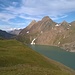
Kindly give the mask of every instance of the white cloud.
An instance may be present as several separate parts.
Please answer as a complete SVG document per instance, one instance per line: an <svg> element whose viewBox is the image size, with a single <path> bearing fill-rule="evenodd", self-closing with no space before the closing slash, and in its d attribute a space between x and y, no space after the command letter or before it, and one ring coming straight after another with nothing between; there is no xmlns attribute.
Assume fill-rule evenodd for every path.
<svg viewBox="0 0 75 75"><path fill-rule="evenodd" d="M64 18L68 16L69 15L65 15L60 18Z"/></svg>
<svg viewBox="0 0 75 75"><path fill-rule="evenodd" d="M56 20L67 17L69 15L64 15L60 16L59 17L57 16L51 16L51 18L52 20Z"/></svg>
<svg viewBox="0 0 75 75"><path fill-rule="evenodd" d="M34 17L28 16L20 15L19 17L24 19L31 20L40 20L40 18L38 17Z"/></svg>
<svg viewBox="0 0 75 75"><path fill-rule="evenodd" d="M8 22L9 20L16 17L16 16L11 14L5 13L0 13L0 20Z"/></svg>
<svg viewBox="0 0 75 75"><path fill-rule="evenodd" d="M6 24L4 25L0 25L0 29L7 31L11 31L12 30L25 28L25 23L17 23L16 26L15 25L14 27L15 23L8 23L11 25Z"/></svg>
<svg viewBox="0 0 75 75"><path fill-rule="evenodd" d="M67 17L69 15L66 13L73 12L75 11L75 0L22 0L21 6L19 7L15 7L17 4L17 2L12 2L13 6L6 7L4 11L6 13L0 13L0 20L2 20L8 22L11 24L16 24L17 27L17 25L22 26L20 25L24 26L24 22L23 24L21 23L22 24L18 23L20 24L13 23L11 23L8 21L11 19L16 18L16 16L17 16L24 19L31 20L35 20L33 19L37 20L41 19L43 17L48 15L49 16L54 20L55 20ZM28 24L27 22L25 25Z"/></svg>
<svg viewBox="0 0 75 75"><path fill-rule="evenodd" d="M21 0L23 1L21 5L23 5L19 8L15 8L10 6L11 7L9 7L5 9L13 13L14 14L18 15L19 14L25 14L35 16L46 16L47 15L55 17L58 16L56 17L60 16L63 18L65 17L62 17L64 15L69 12L75 11L75 0L42 0L44 1L40 0ZM25 19L25 16L24 17ZM27 17L26 18L27 20ZM32 18L33 20L33 17Z"/></svg>
<svg viewBox="0 0 75 75"><path fill-rule="evenodd" d="M0 25L0 29L8 31L10 28L11 30L11 26L7 25Z"/></svg>
<svg viewBox="0 0 75 75"><path fill-rule="evenodd" d="M12 3L15 7L18 3L16 2L12 2Z"/></svg>
<svg viewBox="0 0 75 75"><path fill-rule="evenodd" d="M9 28L5 31L9 31L18 30L22 28Z"/></svg>

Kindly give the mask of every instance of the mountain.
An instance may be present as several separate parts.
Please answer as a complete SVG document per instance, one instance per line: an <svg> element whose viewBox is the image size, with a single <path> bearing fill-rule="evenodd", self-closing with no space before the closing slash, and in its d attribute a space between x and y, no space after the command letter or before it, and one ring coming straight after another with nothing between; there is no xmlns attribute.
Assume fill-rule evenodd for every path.
<svg viewBox="0 0 75 75"><path fill-rule="evenodd" d="M0 38L3 39L9 39L14 37L15 36L6 32L7 31L0 30Z"/></svg>
<svg viewBox="0 0 75 75"><path fill-rule="evenodd" d="M18 34L23 30L21 29L18 30L16 29L14 30L8 32L8 33L16 35L20 35Z"/></svg>
<svg viewBox="0 0 75 75"><path fill-rule="evenodd" d="M74 21L70 23L72 26L75 26L75 21Z"/></svg>
<svg viewBox="0 0 75 75"><path fill-rule="evenodd" d="M29 30L36 22L34 19L33 21L25 28Z"/></svg>
<svg viewBox="0 0 75 75"><path fill-rule="evenodd" d="M25 43L30 44L34 44L45 45L58 46L65 49L69 51L75 51L74 47L75 49L75 42L74 44L75 40L75 21L74 21L70 23L69 23L65 21L64 21L61 23L57 23L52 20L47 16L45 16L41 21L35 22L31 25L32 24L29 25L21 31L18 37L18 41L19 40ZM72 44L71 48L70 45L70 44Z"/></svg>
<svg viewBox="0 0 75 75"><path fill-rule="evenodd" d="M38 37L43 33L48 31L53 27L55 26L53 25L57 24L51 20L47 15L46 17L45 17L40 21L33 23L33 24L32 26L30 22L30 25L29 25L24 29L20 32L19 37L21 38L22 37L24 39L21 39L27 43L30 43L34 38ZM24 40L25 37L26 40ZM30 26L31 26L31 27L30 28ZM41 39L41 41L42 41L42 40Z"/></svg>
<svg viewBox="0 0 75 75"><path fill-rule="evenodd" d="M0 75L75 75L75 71L74 71L67 67L59 63L47 58L48 57L45 57L42 55L36 52L30 48L18 41L14 40L0 40Z"/></svg>

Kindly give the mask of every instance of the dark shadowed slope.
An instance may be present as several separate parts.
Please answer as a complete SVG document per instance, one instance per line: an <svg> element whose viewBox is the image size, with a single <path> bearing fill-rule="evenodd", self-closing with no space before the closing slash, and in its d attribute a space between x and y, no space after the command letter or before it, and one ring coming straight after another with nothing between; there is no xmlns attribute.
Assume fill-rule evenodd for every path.
<svg viewBox="0 0 75 75"><path fill-rule="evenodd" d="M5 32L7 31L0 30L0 38L9 39L14 37L15 35Z"/></svg>

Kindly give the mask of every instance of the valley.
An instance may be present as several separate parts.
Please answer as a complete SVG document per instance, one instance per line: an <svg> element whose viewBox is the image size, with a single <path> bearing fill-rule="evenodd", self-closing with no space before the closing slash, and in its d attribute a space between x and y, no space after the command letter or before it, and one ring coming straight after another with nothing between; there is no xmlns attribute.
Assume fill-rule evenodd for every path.
<svg viewBox="0 0 75 75"><path fill-rule="evenodd" d="M54 75L75 75L75 66L74 68L75 62L75 58L74 60L75 54L70 52L75 52L75 37L74 22L71 23L71 24L64 21L63 22L58 24L59 23L54 22L47 16L42 19L42 20L37 22L34 20L25 28L24 29L16 30L12 31L9 33L5 31L0 30L0 74L3 75L20 75L24 74L23 75L27 74L25 75L47 75L45 74ZM72 70L73 68L74 70Z"/></svg>
<svg viewBox="0 0 75 75"><path fill-rule="evenodd" d="M75 75L75 0L0 0L0 75Z"/></svg>

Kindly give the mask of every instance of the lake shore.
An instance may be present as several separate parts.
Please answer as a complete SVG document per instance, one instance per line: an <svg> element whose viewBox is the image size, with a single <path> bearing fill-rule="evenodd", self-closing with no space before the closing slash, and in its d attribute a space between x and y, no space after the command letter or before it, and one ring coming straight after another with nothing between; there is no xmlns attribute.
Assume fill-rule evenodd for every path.
<svg viewBox="0 0 75 75"><path fill-rule="evenodd" d="M75 70L75 65L74 67L75 63L75 50L68 50L67 48L67 50L62 47L53 46L43 45L32 45L28 46L30 47L34 50L48 57L49 58L50 58L63 64Z"/></svg>

